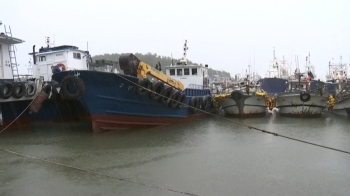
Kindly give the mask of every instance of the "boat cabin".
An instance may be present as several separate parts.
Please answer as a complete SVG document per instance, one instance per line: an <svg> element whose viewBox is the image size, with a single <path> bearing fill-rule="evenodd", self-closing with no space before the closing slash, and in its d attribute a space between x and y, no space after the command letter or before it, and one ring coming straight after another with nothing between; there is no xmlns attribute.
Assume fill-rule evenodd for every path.
<svg viewBox="0 0 350 196"><path fill-rule="evenodd" d="M33 53L29 53L29 55L32 55L34 60L33 72L33 76L37 78L43 77L45 82L51 80L51 76L53 72L57 71L78 70L88 70L89 68L90 56L88 51L79 50L79 48L75 46L68 45L64 45L55 47L50 47L48 43L47 47L40 47L39 52L35 52L35 48L33 48Z"/></svg>
<svg viewBox="0 0 350 196"><path fill-rule="evenodd" d="M179 80L183 84L185 88L198 89L209 88L208 66L207 63L205 66L201 65L188 65L187 59L186 57L188 48L187 45L187 40L185 40L185 43L183 48L184 50L184 55L182 59L174 65L173 64L167 67L165 67L165 74L176 80Z"/></svg>
<svg viewBox="0 0 350 196"><path fill-rule="evenodd" d="M10 29L6 29L5 25L5 30L4 32L0 32L0 80L5 81L13 81L17 78L19 78L18 71L17 62L16 62L14 46L15 44L19 44L24 42L25 41L14 37L12 37L12 36L11 30L10 32L6 32L10 30ZM1 25L2 24L0 20L0 27Z"/></svg>
<svg viewBox="0 0 350 196"><path fill-rule="evenodd" d="M209 83L208 76L208 65L202 66L204 65L189 65L182 63L184 62L180 62L175 65L171 65L171 66L165 68L165 74L176 80L178 80L182 82L185 88L196 88L194 89L203 88L203 85L204 86L208 87Z"/></svg>

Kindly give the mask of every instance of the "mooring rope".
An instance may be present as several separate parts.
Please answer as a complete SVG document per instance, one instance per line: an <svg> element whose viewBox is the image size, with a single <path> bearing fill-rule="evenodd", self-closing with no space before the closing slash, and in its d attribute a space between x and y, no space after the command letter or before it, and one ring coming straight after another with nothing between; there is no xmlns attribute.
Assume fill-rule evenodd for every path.
<svg viewBox="0 0 350 196"><path fill-rule="evenodd" d="M188 195L197 196L201 196L196 194L163 187L149 184L136 181L119 177L114 176L99 172L92 170L82 168L65 164L36 157L17 152L2 148L0 148L2 150L9 153L37 160L44 162L61 166L77 170L95 174L107 177L114 178L118 180L127 182L146 186L155 188L169 191L183 194ZM350 154L350 152L334 148L329 147L322 145L298 139L280 134L255 127L244 124L224 117L213 113L205 111L183 103L165 96L157 93L138 84L124 77L119 74L115 74L118 76L131 83L152 93L159 95L159 96L168 98L170 100L194 109L210 115L215 116L242 126L259 131L263 133L267 133L275 136L279 136L288 139L308 144L328 149L348 154ZM24 113L24 112L31 104L35 98L33 98L32 102L28 105L26 109L12 122L0 132L1 133Z"/></svg>
<svg viewBox="0 0 350 196"><path fill-rule="evenodd" d="M304 143L320 147L336 151L348 154L350 154L350 152L348 151L338 149L322 145L316 143L310 142L303 140L295 138L269 131L255 127L226 118L222 116L193 107L189 105L184 104L176 100L169 98L171 100L197 110L210 115L215 116L220 118L234 123L239 125L247 127L247 128L259 131L263 133L267 133L273 135L273 136L277 136L288 139ZM148 91L156 94L163 97L167 97L166 96L159 94L136 83L124 77L119 74L116 74L116 75L129 82L135 85Z"/></svg>
<svg viewBox="0 0 350 196"><path fill-rule="evenodd" d="M30 106L34 101L37 96L38 96L40 92L37 92L35 96L34 96L32 100L24 110L12 121L5 127L0 131L0 133L1 133L7 129L9 127L17 120L18 120L18 117L19 119L22 115ZM26 100L22 100L20 101L24 101Z"/></svg>
<svg viewBox="0 0 350 196"><path fill-rule="evenodd" d="M0 148L2 150L8 153L13 154L20 156L25 157L43 162L44 162L73 169L89 173L97 174L98 175L116 179L118 180L136 184L142 185L155 188L173 192L179 193L187 195L196 196L200 196L200 195L178 190L167 188L160 186L153 185L136 181L119 177L99 172L92 170L86 169L79 167L74 166L65 164L58 162L40 158L33 156L28 155L10 150L2 148Z"/></svg>

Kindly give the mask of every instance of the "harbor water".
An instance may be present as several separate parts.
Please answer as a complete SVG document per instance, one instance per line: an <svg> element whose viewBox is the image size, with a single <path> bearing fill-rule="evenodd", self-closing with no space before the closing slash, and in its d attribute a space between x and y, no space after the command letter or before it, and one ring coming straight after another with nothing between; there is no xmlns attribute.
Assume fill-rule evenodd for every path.
<svg viewBox="0 0 350 196"><path fill-rule="evenodd" d="M215 116L211 116L184 123L144 129L138 129L99 133L93 133L88 123L80 122L37 124L19 129L9 129L0 134L0 195L12 196L23 195L50 196L75 195L158 195L162 196L185 195L257 195L261 196L282 195L294 196L307 195L327 196L331 195L344 196L350 195L350 154L345 153L261 132L235 123L240 123L293 138L345 151L350 151L350 119L325 113L320 118L306 119L282 117L271 115L262 118L244 119L231 118L227 120Z"/></svg>

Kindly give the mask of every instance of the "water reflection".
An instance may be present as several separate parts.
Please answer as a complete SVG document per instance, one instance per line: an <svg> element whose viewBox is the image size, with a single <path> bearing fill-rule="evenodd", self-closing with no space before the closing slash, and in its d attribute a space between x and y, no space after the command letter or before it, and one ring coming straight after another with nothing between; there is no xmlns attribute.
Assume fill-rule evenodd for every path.
<svg viewBox="0 0 350 196"><path fill-rule="evenodd" d="M346 195L350 192L349 183L350 156L342 153L274 136L236 124L232 121L249 125L288 136L344 150L350 151L350 121L346 118L338 118L326 113L322 118L308 119L289 118L270 115L262 118L244 119L229 118L230 121L217 117L210 117L168 126L100 133L92 133L89 124L77 123L36 125L23 132L5 132L0 135L0 147L30 155L108 174L110 178L38 161L0 151L1 190L6 190L5 195L54 195L75 194L94 195L98 194L111 195L182 195L138 184L119 181L117 178L121 178L202 195Z"/></svg>

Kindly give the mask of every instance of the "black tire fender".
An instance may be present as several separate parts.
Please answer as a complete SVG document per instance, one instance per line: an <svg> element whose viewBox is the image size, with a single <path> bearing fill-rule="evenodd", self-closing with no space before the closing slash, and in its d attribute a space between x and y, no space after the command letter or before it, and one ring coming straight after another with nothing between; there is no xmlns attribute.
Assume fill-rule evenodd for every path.
<svg viewBox="0 0 350 196"><path fill-rule="evenodd" d="M197 97L191 97L189 107L190 105L189 109L191 113L195 113L196 112L196 108L198 101Z"/></svg>
<svg viewBox="0 0 350 196"><path fill-rule="evenodd" d="M169 107L173 108L174 109L179 107L177 106L181 103L179 103L181 100L181 95L182 95L181 91L177 91L171 96L171 100L169 102Z"/></svg>
<svg viewBox="0 0 350 196"><path fill-rule="evenodd" d="M301 92L300 95L300 99L302 102L306 102L310 100L311 99L311 95L310 94L305 92Z"/></svg>
<svg viewBox="0 0 350 196"><path fill-rule="evenodd" d="M61 83L61 88L60 92L61 92L63 97L69 100L75 100L79 98L85 91L85 86L83 80L73 75L69 75L64 78ZM73 88L74 87L75 87L74 92L70 92L69 86Z"/></svg>
<svg viewBox="0 0 350 196"><path fill-rule="evenodd" d="M143 78L145 79L140 79L138 82L138 86L136 86L136 90L137 94L142 95L144 95L148 93L149 91L146 89L152 90L152 82L147 78Z"/></svg>
<svg viewBox="0 0 350 196"><path fill-rule="evenodd" d="M173 89L172 87L168 87L164 89L162 95L159 100L163 105L167 105L170 99L173 94Z"/></svg>
<svg viewBox="0 0 350 196"><path fill-rule="evenodd" d="M25 94L26 97L31 97L35 95L36 93L37 88L35 82L31 81L30 81L26 83L25 86L26 91Z"/></svg>
<svg viewBox="0 0 350 196"><path fill-rule="evenodd" d="M12 85L12 97L16 98L20 99L19 98L23 97L23 96L26 92L26 88L24 83L20 82L14 82Z"/></svg>
<svg viewBox="0 0 350 196"><path fill-rule="evenodd" d="M198 99L196 107L197 108L200 110L204 109L203 108L203 101L204 103L203 97L199 97L196 99Z"/></svg>
<svg viewBox="0 0 350 196"><path fill-rule="evenodd" d="M181 93L181 96L179 102L180 102L182 103L177 105L177 109L178 109L182 108L185 103L186 99L186 95L183 93Z"/></svg>
<svg viewBox="0 0 350 196"><path fill-rule="evenodd" d="M240 100L242 96L242 92L240 91L236 90L231 93L231 98L236 101Z"/></svg>
<svg viewBox="0 0 350 196"><path fill-rule="evenodd" d="M7 99L11 97L12 93L12 84L7 82L6 82L0 85L0 97L4 99Z"/></svg>
<svg viewBox="0 0 350 196"><path fill-rule="evenodd" d="M157 101L161 98L161 95L164 90L164 83L162 82L156 82L152 84L152 92L149 92L149 95L150 99Z"/></svg>

